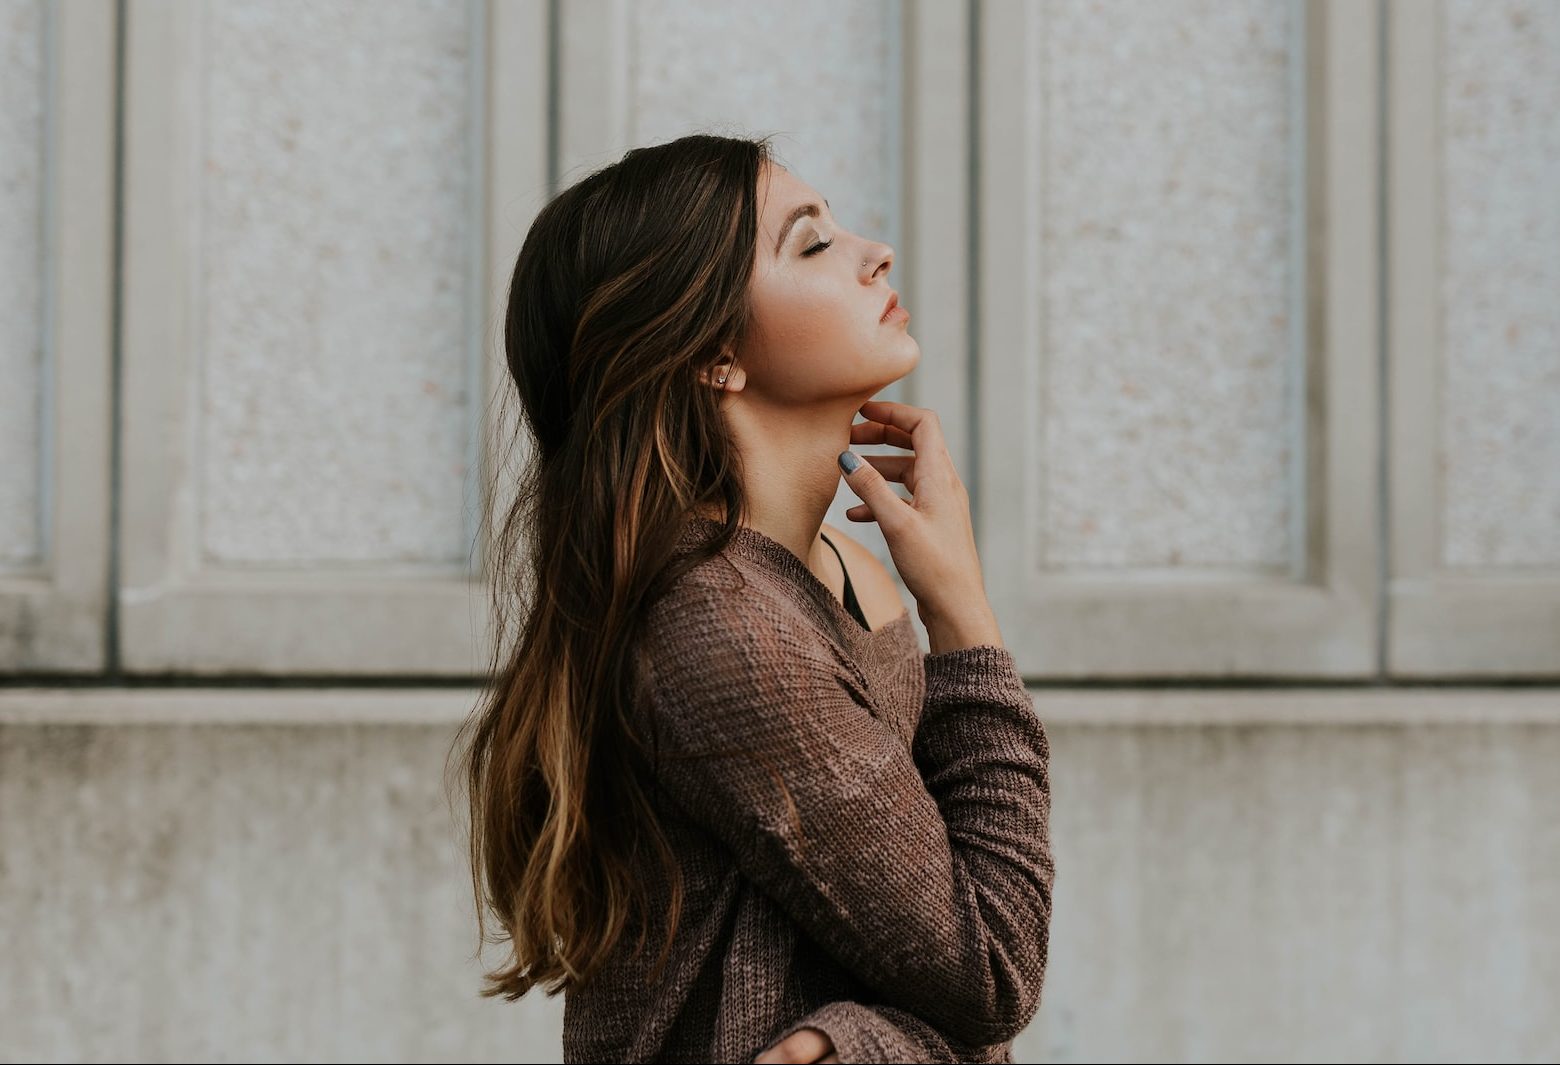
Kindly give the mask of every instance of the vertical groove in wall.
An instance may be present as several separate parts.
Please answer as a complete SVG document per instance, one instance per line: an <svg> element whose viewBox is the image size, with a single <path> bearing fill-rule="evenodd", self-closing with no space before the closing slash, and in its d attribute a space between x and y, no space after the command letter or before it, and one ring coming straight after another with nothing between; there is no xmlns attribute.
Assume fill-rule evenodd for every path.
<svg viewBox="0 0 1560 1065"><path fill-rule="evenodd" d="M916 262L923 249L914 219L921 181L917 159L922 139L916 127L925 123L923 103L917 92L923 69L924 29L916 21L922 11L918 0L903 1L896 5L895 20L897 26L896 59L890 67L898 128L894 151L896 192L892 224L898 279L890 278L890 282L914 305L921 297ZM917 403L926 391L921 374L914 372L888 385L883 398L906 403Z"/></svg>
<svg viewBox="0 0 1560 1065"><path fill-rule="evenodd" d="M125 97L128 5L126 0L118 0L115 9L113 156L112 170L110 336L110 376L109 523L105 632L105 681L115 684L121 680L118 589L120 585L121 533L123 388L122 322L124 201L125 172L124 157Z"/></svg>
<svg viewBox="0 0 1560 1065"><path fill-rule="evenodd" d="M980 0L970 0L968 10L966 75L967 83L967 164L966 195L967 267L965 300L966 314L967 383L965 401L966 442L969 469L964 479L969 497L972 523L978 542L981 535L981 456L979 418L981 386L980 363L980 208L980 40Z"/></svg>
<svg viewBox="0 0 1560 1065"><path fill-rule="evenodd" d="M465 573L474 576L481 572L478 554L483 506L483 482L481 453L482 433L480 412L486 393L484 385L486 279L489 241L488 205L494 201L487 162L488 114L488 86L491 75L487 44L492 32L490 6L482 0L468 0L468 172L470 184L467 212L469 226L465 310L465 385L468 399L465 450L466 483L463 489L463 537L468 545Z"/></svg>
<svg viewBox="0 0 1560 1065"><path fill-rule="evenodd" d="M60 560L54 549L54 521L56 466L58 371L58 334L56 328L61 225L63 219L58 189L59 144L68 135L60 119L59 95L60 65L59 10L52 4L43 7L43 22L39 43L43 85L39 146L43 161L43 186L39 203L39 245L42 277L36 401L38 414L38 460L33 470L35 489L34 536L46 572L57 571Z"/></svg>
<svg viewBox="0 0 1560 1065"><path fill-rule="evenodd" d="M43 72L42 103L38 146L43 160L43 185L39 200L38 228L41 271L40 332L38 339L37 424L38 456L33 471L35 490L34 535L44 572L57 572L61 561L54 549L54 513L58 475L56 450L59 344L55 326L59 295L56 280L60 274L61 236L63 219L58 176L60 144L68 135L60 118L60 14L57 5L49 4L42 8L42 26L39 39L40 65Z"/></svg>
<svg viewBox="0 0 1560 1065"><path fill-rule="evenodd" d="M1312 148L1311 119L1313 92L1310 71L1310 49L1321 45L1309 41L1311 21L1307 18L1304 0L1291 0L1290 111L1290 267L1291 271L1288 379L1289 398L1290 492L1290 577L1298 583L1314 582L1326 576L1314 573L1314 554L1309 533L1312 507L1325 506L1325 494L1312 491L1308 458L1309 436L1320 428L1310 424L1307 400L1313 360L1326 352L1313 344L1308 311L1312 295L1313 279L1308 176L1312 171L1310 155Z"/></svg>
<svg viewBox="0 0 1560 1065"><path fill-rule="evenodd" d="M547 0L547 45L546 154L545 166L546 172L547 197L549 201L556 195L559 170L560 55L560 20L561 14L559 0Z"/></svg>
<svg viewBox="0 0 1560 1065"><path fill-rule="evenodd" d="M1391 160L1387 134L1390 49L1388 45L1388 32L1391 9L1386 0L1377 0L1377 93L1376 104L1378 164L1376 169L1377 253L1377 464L1378 501L1377 532L1377 682L1385 681L1388 675L1390 628L1390 581L1391 485L1388 471L1390 412L1389 342L1390 338L1388 285L1390 265L1387 209Z"/></svg>
<svg viewBox="0 0 1560 1065"><path fill-rule="evenodd" d="M905 243L906 172L909 164L905 150L907 141L904 126L909 109L904 105L908 87L905 83L906 55L904 24L906 13L904 0L897 0L888 7L887 60L890 84L895 89L885 94L885 127L888 131L887 158L893 162L889 169L888 209L886 219L888 230L885 239L896 249L894 269L900 277L889 279L889 284L902 292L915 292L914 262ZM905 378L890 385L890 396L902 401L906 386Z"/></svg>

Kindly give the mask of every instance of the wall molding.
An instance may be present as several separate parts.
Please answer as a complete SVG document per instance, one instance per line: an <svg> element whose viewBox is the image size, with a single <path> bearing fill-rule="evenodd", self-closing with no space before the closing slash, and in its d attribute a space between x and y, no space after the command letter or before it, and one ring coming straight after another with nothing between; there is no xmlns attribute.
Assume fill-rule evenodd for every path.
<svg viewBox="0 0 1560 1065"><path fill-rule="evenodd" d="M1560 725L1560 687L1404 687L1384 688L1198 688L1110 690L1048 687L1028 689L1041 720L1051 726L1297 726ZM237 688L206 686L129 688L15 688L0 690L0 725L377 725L456 726L475 708L480 691L474 687L352 687Z"/></svg>

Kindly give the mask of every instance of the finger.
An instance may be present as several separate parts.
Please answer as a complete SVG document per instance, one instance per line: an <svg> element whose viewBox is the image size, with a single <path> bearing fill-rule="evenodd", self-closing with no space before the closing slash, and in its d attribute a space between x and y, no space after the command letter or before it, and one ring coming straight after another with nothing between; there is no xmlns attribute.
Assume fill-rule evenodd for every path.
<svg viewBox="0 0 1560 1065"><path fill-rule="evenodd" d="M868 401L858 410L866 417L876 422L881 422L909 434L912 448L919 454L928 455L938 454L946 455L947 449L939 418L934 410L885 401Z"/></svg>
<svg viewBox="0 0 1560 1065"><path fill-rule="evenodd" d="M816 1033L818 1044L815 1049L811 1043L805 1052L806 1056L800 1060L812 1063L831 1061L835 1062L839 1061L832 1039L825 1033L820 1030L808 1028L799 1031L796 1035L804 1033Z"/></svg>
<svg viewBox="0 0 1560 1065"><path fill-rule="evenodd" d="M833 1050L832 1041L820 1029L805 1027L796 1031L755 1058L755 1063L812 1063Z"/></svg>
<svg viewBox="0 0 1560 1065"><path fill-rule="evenodd" d="M910 434L897 427L870 420L864 422L854 423L851 428L851 443L880 444L908 449L914 447Z"/></svg>
<svg viewBox="0 0 1560 1065"><path fill-rule="evenodd" d="M905 484L913 493L914 489L913 480L915 456L894 456L862 455L861 458L873 465L886 480Z"/></svg>
<svg viewBox="0 0 1560 1065"><path fill-rule="evenodd" d="M854 470L846 472L846 462L841 462L840 467L847 484L869 509L877 523L888 533L893 533L913 510L908 502L898 496L884 477L872 464L848 450L840 454L839 458L860 460Z"/></svg>
<svg viewBox="0 0 1560 1065"><path fill-rule="evenodd" d="M845 512L846 518L853 521L867 522L876 520L869 505L862 503L851 506ZM914 495L912 490L911 496L907 498L895 492L896 497L901 499L908 505L914 505Z"/></svg>

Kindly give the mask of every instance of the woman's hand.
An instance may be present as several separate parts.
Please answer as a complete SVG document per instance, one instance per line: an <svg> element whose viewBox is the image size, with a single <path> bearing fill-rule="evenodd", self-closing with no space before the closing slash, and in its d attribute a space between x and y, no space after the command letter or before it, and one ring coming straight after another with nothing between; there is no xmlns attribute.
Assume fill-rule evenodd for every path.
<svg viewBox="0 0 1560 1065"><path fill-rule="evenodd" d="M852 444L882 444L912 450L913 455L856 455L862 464L844 478L863 503L847 509L846 517L853 521L877 521L906 588L917 600L918 611L931 639L933 652L988 643L1001 645L1000 633L986 595L969 510L969 498L950 457L937 414L933 410L885 401L868 401L859 410L868 420L851 426ZM897 495L887 481L903 483L913 496L908 502Z"/></svg>
<svg viewBox="0 0 1560 1065"><path fill-rule="evenodd" d="M829 1036L819 1028L803 1027L762 1053L755 1059L755 1063L839 1063L840 1059L835 1052L835 1048Z"/></svg>

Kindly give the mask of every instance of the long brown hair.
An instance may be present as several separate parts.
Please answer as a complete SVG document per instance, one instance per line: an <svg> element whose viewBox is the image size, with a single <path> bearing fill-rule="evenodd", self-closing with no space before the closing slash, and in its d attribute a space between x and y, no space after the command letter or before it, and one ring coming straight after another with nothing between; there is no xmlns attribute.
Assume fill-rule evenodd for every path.
<svg viewBox="0 0 1560 1065"><path fill-rule="evenodd" d="M481 995L518 999L539 982L548 996L588 980L615 947L632 915L646 912L645 880L631 864L647 842L654 845L671 881L670 928L674 931L683 898L680 872L640 781L646 747L631 724L637 623L679 576L728 544L744 511L738 454L721 421L718 393L698 376L734 353L747 325L748 294L760 213L757 198L762 169L774 156L768 140L697 134L633 150L552 198L536 216L519 251L508 293L503 342L529 454L487 559L495 622L487 687L456 737L470 818L469 850L480 943L510 944L505 964L486 973ZM702 550L676 557L677 539L691 509L709 506L726 518ZM672 939L669 930L657 966L664 965Z"/></svg>

